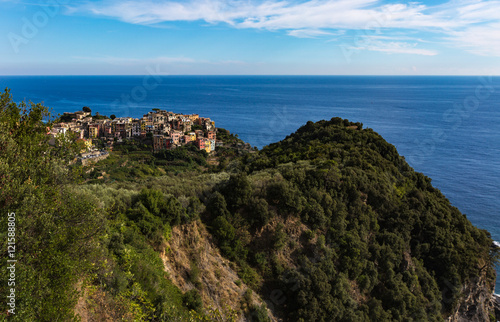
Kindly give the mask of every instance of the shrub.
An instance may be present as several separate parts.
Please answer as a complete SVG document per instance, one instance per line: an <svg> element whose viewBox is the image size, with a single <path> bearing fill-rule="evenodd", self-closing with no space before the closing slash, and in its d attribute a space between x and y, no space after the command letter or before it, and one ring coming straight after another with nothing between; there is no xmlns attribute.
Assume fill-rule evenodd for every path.
<svg viewBox="0 0 500 322"><path fill-rule="evenodd" d="M198 311L202 309L203 305L202 299L197 289L193 289L186 292L183 296L183 303L188 309Z"/></svg>

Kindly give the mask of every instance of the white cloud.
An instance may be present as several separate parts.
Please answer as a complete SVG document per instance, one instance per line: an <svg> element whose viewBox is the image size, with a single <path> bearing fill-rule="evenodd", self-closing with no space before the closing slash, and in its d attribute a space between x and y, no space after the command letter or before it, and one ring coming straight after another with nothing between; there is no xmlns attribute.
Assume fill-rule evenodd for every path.
<svg viewBox="0 0 500 322"><path fill-rule="evenodd" d="M411 54L429 56L434 56L439 54L435 51L425 49L417 48L417 43L399 42L384 42L375 40L371 39L373 40L368 41L366 45L362 46L347 48L353 50L364 50L382 52L389 54Z"/></svg>
<svg viewBox="0 0 500 322"><path fill-rule="evenodd" d="M457 47L461 47L474 54L485 56L493 56L500 57L500 23L494 23L480 26L472 26L460 31L455 31L451 32L449 37L447 38L450 43Z"/></svg>
<svg viewBox="0 0 500 322"><path fill-rule="evenodd" d="M319 36L321 36L330 35L328 36L334 35L333 33L315 29L294 29L296 30L291 30L287 31L287 34L294 37L301 38L315 38ZM339 35L344 33L342 32L338 32L340 33L335 33L335 35Z"/></svg>
<svg viewBox="0 0 500 322"><path fill-rule="evenodd" d="M406 21L408 17L418 16L420 11L425 9L425 6L413 4L405 5L379 5L381 0L314 0L298 2L278 1L257 2L253 1L205 0L192 0L183 2L169 1L142 1L132 0L124 1L106 0L108 1L89 2L84 5L73 6L73 12L89 12L93 14L116 18L130 23L143 24L150 24L173 21L190 21L203 20L210 23L216 23L223 22L241 28L262 28L271 30L286 29L352 28L363 28L368 24L384 19L383 24L395 24L402 19Z"/></svg>
<svg viewBox="0 0 500 322"><path fill-rule="evenodd" d="M189 0L185 1L135 0L104 0L102 1L89 1L82 5L69 4L71 13L84 13L108 17L134 24L152 25L161 23L177 21L204 21L212 24L225 23L236 28L251 28L273 30L284 30L291 36L302 38L312 38L343 30L378 30L382 33L395 30L432 32L436 37L450 38L451 45L464 48L472 52L491 55L495 53L490 42L499 40L496 35L487 35L488 31L499 33L497 26L500 21L500 0L451 0L444 4L432 6L414 2L388 4L382 0L267 0L263 2L255 0ZM392 48L396 51L426 55L435 52L423 49L412 48L401 43L392 43ZM472 32L479 32L480 36L476 40L472 36ZM385 51L384 47L373 47Z"/></svg>
<svg viewBox="0 0 500 322"><path fill-rule="evenodd" d="M141 24L151 24L174 21L194 21L201 20L211 23L218 23L223 22L241 28L259 28L272 30L289 29L360 29L368 27L415 28L442 28L456 26L458 22L447 18L442 13L426 14L427 6L412 2L405 4L385 4L380 0L332 0L284 1L280 0L260 2L250 0L246 1L212 0L190 0L182 2L172 1L105 0L89 2L83 5L72 5L72 12L88 12L93 14L116 18L130 23ZM488 5L478 11L478 15L490 9L496 5ZM465 16L456 9L454 14Z"/></svg>
<svg viewBox="0 0 500 322"><path fill-rule="evenodd" d="M445 9L440 13L445 14L451 18L456 20L463 24L468 24L485 22L500 19L500 1L469 0L467 1L461 1L459 2L451 1L449 7Z"/></svg>
<svg viewBox="0 0 500 322"><path fill-rule="evenodd" d="M126 22L137 24L153 24L162 22L177 21L190 21L203 20L210 23L214 23L223 22L233 24L235 20L246 18L248 14L253 8L247 5L242 1L202 0L195 0L182 2L170 1L147 1L128 0L124 1L108 1L88 2L83 5L70 5L71 12L89 12L96 15L106 16L119 19Z"/></svg>

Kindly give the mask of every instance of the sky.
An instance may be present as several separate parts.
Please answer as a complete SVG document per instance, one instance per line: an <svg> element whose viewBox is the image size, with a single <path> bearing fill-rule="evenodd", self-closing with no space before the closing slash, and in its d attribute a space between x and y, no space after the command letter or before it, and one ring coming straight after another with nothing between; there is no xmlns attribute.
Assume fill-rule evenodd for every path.
<svg viewBox="0 0 500 322"><path fill-rule="evenodd" d="M82 1L56 0L32 1L0 0L0 75L142 75L151 74L174 75L500 75L500 1L468 0L404 2L389 0L332 0L290 1L272 0L194 0L182 1L160 0L104 0Z"/></svg>

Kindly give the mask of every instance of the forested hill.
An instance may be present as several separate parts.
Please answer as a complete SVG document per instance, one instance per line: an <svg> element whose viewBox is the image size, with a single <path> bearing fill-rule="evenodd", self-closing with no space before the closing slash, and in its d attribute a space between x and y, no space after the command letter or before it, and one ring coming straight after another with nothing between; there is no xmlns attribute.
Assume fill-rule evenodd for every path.
<svg viewBox="0 0 500 322"><path fill-rule="evenodd" d="M309 122L284 140L266 147L257 155L249 155L241 166L242 174L227 184L224 197L233 205L231 211L246 218L249 225L255 225L257 230L262 229L262 222L255 224L255 218L263 218L264 223L274 217L281 221L297 217L293 224L282 228L289 237L295 225L305 225L303 234L295 240L289 240L278 250L275 244L268 244L265 249L255 238L248 244L256 250L248 256L265 273L264 289L282 288L287 300L282 306L283 314L292 320L366 320L437 320L456 311L464 296L463 285L485 281L490 293L494 283L492 241L488 232L476 228L436 189L432 187L430 178L414 171L397 152L395 148L371 129L362 129L362 124L334 118L329 121ZM250 181L248 198L242 199L235 182L242 186ZM286 261L280 260L284 254L288 257Z"/></svg>
<svg viewBox="0 0 500 322"><path fill-rule="evenodd" d="M210 156L190 146L155 154L142 142L131 141L116 145L107 159L87 166L70 162L81 148L64 137L49 146L46 132L52 124L46 108L39 104L14 103L10 94L6 92L0 96L0 207L3 214L15 213L15 314L7 318L19 321L64 321L79 317L84 321L122 320L127 321L277 321L440 321L447 318L483 321L495 320L491 298L495 276L494 265L498 256L488 232L476 228L432 185L430 179L412 169L390 144L372 130L339 118L307 124L280 142L272 144L257 152L220 147ZM1 215L3 258L7 256L8 216ZM0 292L3 299L12 293L7 274L0 275ZM4 313L9 309L6 302L0 304ZM7 262L2 261L2 270L7 271Z"/></svg>

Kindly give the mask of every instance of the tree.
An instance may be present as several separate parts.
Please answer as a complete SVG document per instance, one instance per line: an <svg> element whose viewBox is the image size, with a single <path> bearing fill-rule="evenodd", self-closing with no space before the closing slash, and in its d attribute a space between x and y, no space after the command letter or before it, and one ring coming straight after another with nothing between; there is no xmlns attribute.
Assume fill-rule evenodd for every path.
<svg viewBox="0 0 500 322"><path fill-rule="evenodd" d="M150 240L158 246L162 241L162 237L164 229L165 228L160 218L151 213L147 206L144 205L139 201L134 208L127 211L127 215L130 219L134 221L143 234Z"/></svg>
<svg viewBox="0 0 500 322"><path fill-rule="evenodd" d="M203 303L201 297L197 289L193 289L186 292L183 296L183 302L189 309L197 311L201 309L203 307Z"/></svg>
<svg viewBox="0 0 500 322"><path fill-rule="evenodd" d="M153 215L161 219L162 223L173 225L171 226L177 225L181 222L181 218L186 217L186 210L178 200L173 196L164 196L162 192L158 190L150 189L143 189L137 198L137 204L141 204Z"/></svg>
<svg viewBox="0 0 500 322"><path fill-rule="evenodd" d="M248 207L250 217L248 219L250 223L256 226L260 227L268 223L270 217L268 208L269 206L266 200L262 198L252 197L249 202Z"/></svg>
<svg viewBox="0 0 500 322"><path fill-rule="evenodd" d="M87 113L91 113L91 109L87 106L84 106L82 109L82 111Z"/></svg>
<svg viewBox="0 0 500 322"><path fill-rule="evenodd" d="M20 299L16 304L14 320L24 321L65 320L74 320L74 309L77 299L76 284L80 278L90 272L90 264L97 248L97 239L102 232L103 214L97 209L95 199L91 196L79 192L67 185L75 177L67 166L68 162L77 152L73 143L64 141L53 147L48 144L47 127L51 126L52 122L43 123L44 119L51 118L47 108L40 104L22 102L18 104L12 101L10 93L7 89L0 98L0 210L3 214L15 213L16 225L15 238L17 242L16 246L15 259L23 265L16 265L16 298ZM6 298L7 273L0 276L0 289L1 297ZM0 216L0 224L2 231L7 232L7 216ZM7 237L2 242L2 248L7 250ZM7 272L5 260L0 265L2 270Z"/></svg>
<svg viewBox="0 0 500 322"><path fill-rule="evenodd" d="M301 211L303 207L302 202L303 202L300 191L293 184L286 180L282 180L271 184L267 187L267 197L271 204L277 205L279 213L284 214L297 213Z"/></svg>
<svg viewBox="0 0 500 322"><path fill-rule="evenodd" d="M112 119L113 121L116 117L116 115L112 114L110 116L111 121Z"/></svg>
<svg viewBox="0 0 500 322"><path fill-rule="evenodd" d="M232 175L222 190L222 192L227 200L229 209L233 210L233 211L246 204L250 198L252 191L252 187L250 181L245 173L241 173L234 175Z"/></svg>
<svg viewBox="0 0 500 322"><path fill-rule="evenodd" d="M213 218L221 216L228 219L230 214L227 208L227 204L225 199L223 195L217 191L210 198L207 205L206 209L212 217Z"/></svg>

